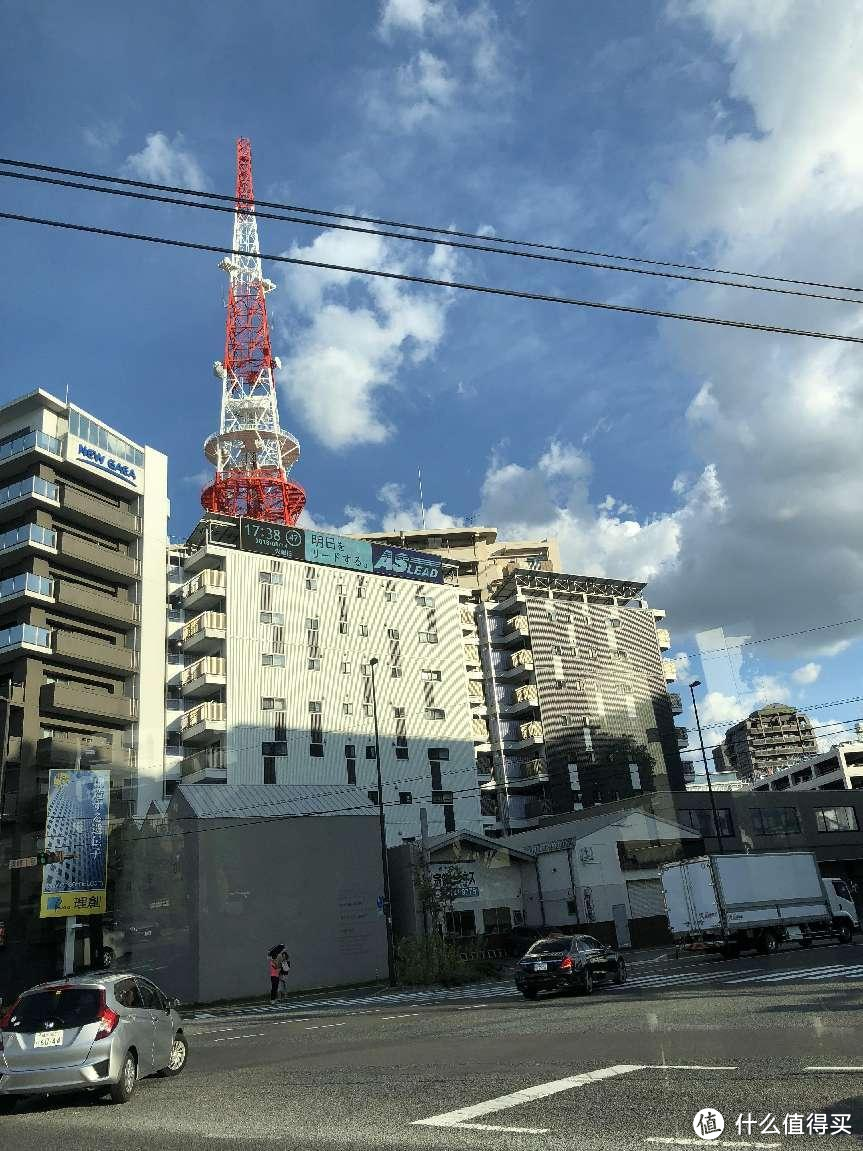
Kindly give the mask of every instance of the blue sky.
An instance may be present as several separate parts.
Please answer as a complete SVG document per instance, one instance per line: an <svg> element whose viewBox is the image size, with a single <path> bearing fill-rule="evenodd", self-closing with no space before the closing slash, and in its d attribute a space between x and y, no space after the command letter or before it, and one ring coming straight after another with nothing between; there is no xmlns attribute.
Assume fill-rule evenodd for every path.
<svg viewBox="0 0 863 1151"><path fill-rule="evenodd" d="M233 190L234 139L250 136L259 197L592 249L854 284L862 263L862 6L786 0L758 6L735 0L594 3L454 0L332 0L247 5L171 6L49 3L23 7L4 2L4 155L221 191ZM697 632L722 626L728 637L766 637L863 615L861 599L860 350L849 346L724 331L559 306L403 286L269 265L280 289L269 298L281 373L281 420L303 443L295 478L308 489L310 521L353 530L416 523L416 466L422 466L429 523L490 522L504 531L558 536L568 569L647 579L649 599L665 608L681 661L707 681L706 720L718 726L770 698L812 705L857 695L859 625L808 633L779 643L735 648L741 661L698 656ZM63 394L171 457L172 535L182 538L197 518L205 437L217 426L219 390L210 365L223 354L225 282L216 257L4 223L8 291L3 373L9 395L38 384ZM860 334L859 308L421 246L261 221L262 250L547 292ZM6 209L228 245L230 218L4 181ZM863 707L851 704L812 711L821 720L851 720Z"/></svg>

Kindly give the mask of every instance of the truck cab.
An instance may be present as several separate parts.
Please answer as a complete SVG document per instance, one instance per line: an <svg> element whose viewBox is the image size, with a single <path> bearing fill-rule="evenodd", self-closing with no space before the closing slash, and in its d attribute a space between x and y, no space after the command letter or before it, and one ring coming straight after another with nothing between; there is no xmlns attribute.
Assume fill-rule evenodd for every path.
<svg viewBox="0 0 863 1151"><path fill-rule="evenodd" d="M830 878L824 877L823 883L834 925L841 929L843 923L847 923L849 931L841 933L844 936L860 929L859 919L852 893L847 882L840 878Z"/></svg>

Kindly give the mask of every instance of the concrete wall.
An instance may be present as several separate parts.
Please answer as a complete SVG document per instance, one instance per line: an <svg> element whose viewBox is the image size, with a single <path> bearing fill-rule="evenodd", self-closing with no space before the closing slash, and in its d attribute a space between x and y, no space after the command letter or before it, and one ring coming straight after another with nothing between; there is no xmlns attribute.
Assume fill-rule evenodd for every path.
<svg viewBox="0 0 863 1151"><path fill-rule="evenodd" d="M382 888L378 823L374 816L275 819L258 821L198 821L197 846L199 855L198 1000L204 1002L269 993L267 950L282 941L292 957L292 990L344 985L387 978L385 924L375 905Z"/></svg>

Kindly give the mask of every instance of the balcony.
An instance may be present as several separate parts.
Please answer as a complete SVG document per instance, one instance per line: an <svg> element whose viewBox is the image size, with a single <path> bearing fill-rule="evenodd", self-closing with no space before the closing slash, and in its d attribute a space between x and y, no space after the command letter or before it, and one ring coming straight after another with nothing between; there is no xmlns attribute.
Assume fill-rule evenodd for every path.
<svg viewBox="0 0 863 1151"><path fill-rule="evenodd" d="M192 651L202 654L214 654L220 650L226 639L226 617L224 613L210 611L203 613L187 623L182 630L182 637L185 651Z"/></svg>
<svg viewBox="0 0 863 1151"><path fill-rule="evenodd" d="M515 771L507 775L507 784L510 789L524 788L547 782L549 778L546 762L541 759L532 759L518 765Z"/></svg>
<svg viewBox="0 0 863 1151"><path fill-rule="evenodd" d="M499 646L512 646L530 639L529 626L527 616L517 615L506 621L503 628L493 634L491 638L493 644Z"/></svg>
<svg viewBox="0 0 863 1151"><path fill-rule="evenodd" d="M61 444L59 440L41 431L29 431L12 440L0 445L0 476L13 473L20 468L22 460L29 455L41 456L52 461L57 460L61 457Z"/></svg>
<svg viewBox="0 0 863 1151"><path fill-rule="evenodd" d="M532 712L539 707L538 695L536 685L532 684L526 684L516 688L511 699L501 710L509 715L518 715Z"/></svg>
<svg viewBox="0 0 863 1151"><path fill-rule="evenodd" d="M510 810L510 824L512 828L522 829L537 825L541 816L546 812L541 800L529 800L523 803L512 803Z"/></svg>
<svg viewBox="0 0 863 1151"><path fill-rule="evenodd" d="M62 715L73 715L86 720L95 720L125 726L131 724L137 713L137 704L135 700L120 694L111 694L66 682L57 682L43 685L40 692L40 711Z"/></svg>
<svg viewBox="0 0 863 1151"><path fill-rule="evenodd" d="M53 653L57 662L80 667L87 670L95 670L127 676L133 673L137 665L137 655L133 650L122 646L99 641L70 632L55 630L53 634Z"/></svg>
<svg viewBox="0 0 863 1151"><path fill-rule="evenodd" d="M111 595L95 591L87 586L58 578L55 584L57 601L68 613L82 619L130 628L140 620L140 606L129 601L125 594Z"/></svg>
<svg viewBox="0 0 863 1151"><path fill-rule="evenodd" d="M29 624L19 624L8 628L0 629L0 660L19 657L22 653L29 653L46 655L51 653L51 634L49 630Z"/></svg>
<svg viewBox="0 0 863 1151"><path fill-rule="evenodd" d="M16 510L23 507L38 506L59 507L59 489L57 485L39 477L32 476L25 479L0 487L0 514L11 508Z"/></svg>
<svg viewBox="0 0 863 1151"><path fill-rule="evenodd" d="M57 547L57 535L55 531L34 523L22 525L15 529L0 534L0 556L5 559L7 555L28 549L40 554L56 555Z"/></svg>
<svg viewBox="0 0 863 1151"><path fill-rule="evenodd" d="M123 582L133 582L139 574L139 566L138 561L124 552L63 532L60 539L59 552L71 568L99 575L109 574Z"/></svg>
<svg viewBox="0 0 863 1151"><path fill-rule="evenodd" d="M683 708L682 699L680 694L675 692L668 692L668 696L671 707L672 716L677 716L682 714Z"/></svg>
<svg viewBox="0 0 863 1151"><path fill-rule="evenodd" d="M661 651L666 651L670 649L671 643L670 633L668 629L657 627L656 632L659 647Z"/></svg>
<svg viewBox="0 0 863 1151"><path fill-rule="evenodd" d="M19 575L0 581L0 606L4 607L18 600L22 600L34 603L54 603L55 584L52 579L27 573Z"/></svg>
<svg viewBox="0 0 863 1151"><path fill-rule="evenodd" d="M677 681L677 665L675 661L670 659L663 659L662 664L663 672L666 683L673 683Z"/></svg>
<svg viewBox="0 0 863 1151"><path fill-rule="evenodd" d="M526 603L525 595L517 593L504 601L500 601L494 604L493 610L496 615L509 615L519 611L523 611Z"/></svg>
<svg viewBox="0 0 863 1151"><path fill-rule="evenodd" d="M485 745L489 743L490 735L486 720L482 717L474 714L472 717L472 728L473 740L475 744Z"/></svg>
<svg viewBox="0 0 863 1151"><path fill-rule="evenodd" d="M474 613L470 608L463 606L460 609L460 619L463 636L476 635L476 623Z"/></svg>
<svg viewBox="0 0 863 1151"><path fill-rule="evenodd" d="M684 748L688 747L689 741L689 733L687 728L683 727L675 726L674 730L678 745L680 748Z"/></svg>
<svg viewBox="0 0 863 1151"><path fill-rule="evenodd" d="M225 572L217 569L205 569L187 582L182 589L183 603L185 610L196 609L200 611L216 608L224 605L226 593Z"/></svg>
<svg viewBox="0 0 863 1151"><path fill-rule="evenodd" d="M534 666L532 653L528 651L518 651L511 656L511 666L497 672L497 679L513 682L529 680L533 677Z"/></svg>
<svg viewBox="0 0 863 1151"><path fill-rule="evenodd" d="M209 743L215 742L226 730L226 704L206 701L200 704L183 714L180 725L182 744Z"/></svg>
<svg viewBox="0 0 863 1151"><path fill-rule="evenodd" d="M183 669L180 678L181 693L186 698L204 697L224 688L226 684L226 662L224 658L213 656L208 656Z"/></svg>
<svg viewBox="0 0 863 1151"><path fill-rule="evenodd" d="M518 739L504 741L507 751L524 750L542 744L544 739L543 727L539 721L534 720L520 725Z"/></svg>
<svg viewBox="0 0 863 1151"><path fill-rule="evenodd" d="M65 734L46 737L37 741L37 761L41 764L49 764L55 767L74 767L80 754L85 762L91 764L109 764L118 762L118 755L115 751L113 738L109 736L75 735Z"/></svg>
<svg viewBox="0 0 863 1151"><path fill-rule="evenodd" d="M224 763L223 749L220 745L194 753L182 759L180 766L182 779L184 783L194 784L199 783L227 783L227 769Z"/></svg>
<svg viewBox="0 0 863 1151"><path fill-rule="evenodd" d="M109 528L128 539L132 539L141 532L141 519L125 508L98 496L72 487L67 484L62 489L62 506L67 518L84 526L100 529Z"/></svg>
<svg viewBox="0 0 863 1151"><path fill-rule="evenodd" d="M466 667L470 669L481 669L481 662L479 648L471 644L464 644L464 655Z"/></svg>

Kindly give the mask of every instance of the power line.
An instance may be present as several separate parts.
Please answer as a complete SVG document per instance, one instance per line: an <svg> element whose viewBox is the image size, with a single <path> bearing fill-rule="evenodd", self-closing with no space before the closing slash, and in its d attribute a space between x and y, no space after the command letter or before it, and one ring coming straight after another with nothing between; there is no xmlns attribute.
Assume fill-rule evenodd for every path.
<svg viewBox="0 0 863 1151"><path fill-rule="evenodd" d="M758 273L742 272L715 267L618 254L594 250L493 236L436 226L420 225L389 219L257 199L256 208L263 207L386 227L393 227L445 237L484 241L488 243L580 255L718 275L728 275L764 281L863 293L863 289L839 284ZM108 175L0 157L0 163L15 167L95 180L130 187L137 187L234 203L235 196Z"/></svg>
<svg viewBox="0 0 863 1151"><path fill-rule="evenodd" d="M668 271L630 267L592 260L550 255L500 246L503 241L496 241L496 246L428 236L412 235L390 230L337 223L314 217L308 218L262 211L256 206L255 215L259 218L332 230L351 232L431 245L580 267L747 290L803 298L863 305L863 299L816 292L805 292L792 288L782 288ZM212 204L181 199L177 197L106 187L75 181L0 170L0 176L43 184L215 212L233 214L235 209L221 204ZM184 190L185 195L199 195L191 190Z"/></svg>
<svg viewBox="0 0 863 1151"><path fill-rule="evenodd" d="M699 658L710 658L723 657L727 651L748 646L770 643L789 638L793 638L810 633L863 623L863 617L854 617L847 619L797 630L757 639L749 639L735 643L723 645L722 649L716 649L705 652L699 651Z"/></svg>
<svg viewBox="0 0 863 1151"><path fill-rule="evenodd" d="M490 295L606 311L684 321L749 331L797 336L862 345L863 337L795 328L651 308L560 296L437 278L279 255L262 253L260 259L278 263L336 271L428 286L433 286ZM215 245L73 223L55 219L34 217L18 213L0 212L0 218L70 231L133 240L183 249L244 256L248 253Z"/></svg>
<svg viewBox="0 0 863 1151"><path fill-rule="evenodd" d="M815 704L809 704L797 710L805 714L811 711L836 706L846 706L852 703L863 702L863 696L856 696L841 700L827 701ZM702 728L730 727L734 725L725 721L720 721L711 723L702 723Z"/></svg>

